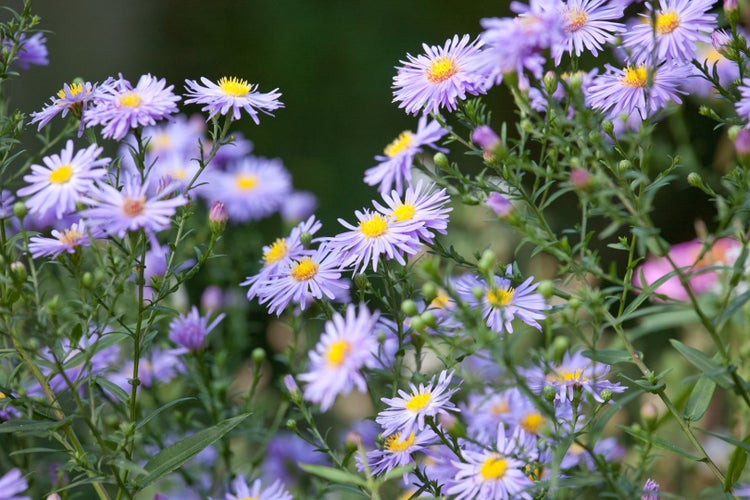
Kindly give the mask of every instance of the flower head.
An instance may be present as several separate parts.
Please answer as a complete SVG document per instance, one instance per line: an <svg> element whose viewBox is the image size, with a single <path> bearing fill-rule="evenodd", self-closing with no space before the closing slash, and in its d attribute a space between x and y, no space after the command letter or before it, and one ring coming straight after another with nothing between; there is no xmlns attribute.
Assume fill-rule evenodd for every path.
<svg viewBox="0 0 750 500"><path fill-rule="evenodd" d="M383 199L386 204L385 207L374 201L375 208L382 214L392 218L399 222L420 222L422 225L413 229L412 236L430 244L434 239L434 233L447 234L448 215L453 209L445 206L451 201L445 189L436 190L434 184L423 185L421 179L416 185L407 189L402 200L396 191L392 191L390 195L383 193Z"/></svg>
<svg viewBox="0 0 750 500"><path fill-rule="evenodd" d="M23 71L27 70L33 65L45 66L49 64L48 54L48 50L46 46L46 36L42 33L35 33L29 37L25 32L19 36L18 49L13 64ZM3 40L2 47L7 50L12 42L9 37Z"/></svg>
<svg viewBox="0 0 750 500"><path fill-rule="evenodd" d="M643 495L641 496L641 500L659 500L660 485L653 479L649 478L646 481L643 487Z"/></svg>
<svg viewBox="0 0 750 500"><path fill-rule="evenodd" d="M38 123L38 130L40 130L52 120L56 115L60 114L63 118L71 111L75 117L80 118L85 110L87 103L93 99L95 90L95 86L88 82L76 82L71 84L65 83L62 88L56 95L51 98L51 103L40 112L31 113L32 119L30 123ZM82 132L82 127L79 131L79 137Z"/></svg>
<svg viewBox="0 0 750 500"><path fill-rule="evenodd" d="M28 488L28 483L18 468L13 468L3 475L0 479L0 500L31 500L31 497L27 496L21 496L18 494L25 492Z"/></svg>
<svg viewBox="0 0 750 500"><path fill-rule="evenodd" d="M244 476L240 475L232 483L232 487L233 493L227 493L224 500L247 500L251 499L264 500L293 500L292 496L284 487L280 480L276 479L270 487L263 489L261 479L256 479L249 487Z"/></svg>
<svg viewBox="0 0 750 500"><path fill-rule="evenodd" d="M203 348L207 336L224 318L224 313L219 314L210 324L208 316L201 316L197 308L193 306L190 312L184 315L180 315L171 321L169 327L169 338L176 344L191 351L197 351Z"/></svg>
<svg viewBox="0 0 750 500"><path fill-rule="evenodd" d="M621 23L612 21L622 17L623 9L621 5L608 4L608 0L568 0L562 7L561 13L564 18L564 40L563 44L552 46L556 64L560 63L564 51L579 56L583 53L584 49L588 50L595 56L603 49L603 45L612 43L617 34L625 31L625 26Z"/></svg>
<svg viewBox="0 0 750 500"><path fill-rule="evenodd" d="M52 238L37 236L31 237L29 243L29 250L33 258L37 258L47 256L54 258L65 252L73 254L79 247L90 246L90 237L85 224L84 220L79 220L68 228L60 231L56 230L51 231ZM96 239L104 234L100 229L91 230L91 238Z"/></svg>
<svg viewBox="0 0 750 500"><path fill-rule="evenodd" d="M186 87L187 91L185 103L189 104L193 103L204 105L202 111L209 112L208 121L216 115L231 115L231 120L239 120L242 110L248 113L255 123L259 125L259 112L272 116L271 112L285 106L278 100L281 95L277 89L267 93L258 92L258 86L249 83L245 80L234 77L223 77L215 83L201 76L202 86L193 80L186 80Z"/></svg>
<svg viewBox="0 0 750 500"><path fill-rule="evenodd" d="M437 440L436 434L430 429L426 429L408 434L399 432L384 437L382 449L373 450L366 453L367 463L373 475L381 475L386 473L397 467L408 465L414 463L414 454L425 451L429 445L434 444ZM363 465L358 463L358 468L363 469Z"/></svg>

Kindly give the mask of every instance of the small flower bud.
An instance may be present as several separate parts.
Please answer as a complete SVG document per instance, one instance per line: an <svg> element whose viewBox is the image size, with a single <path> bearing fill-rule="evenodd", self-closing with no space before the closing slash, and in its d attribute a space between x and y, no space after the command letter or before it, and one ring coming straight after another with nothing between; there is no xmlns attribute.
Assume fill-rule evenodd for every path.
<svg viewBox="0 0 750 500"><path fill-rule="evenodd" d="M310 232L304 231L300 236L300 242L306 250L309 248L312 242L313 236Z"/></svg>
<svg viewBox="0 0 750 500"><path fill-rule="evenodd" d="M568 74L567 81L569 89L571 93L578 93L582 86L585 72L579 70Z"/></svg>
<svg viewBox="0 0 750 500"><path fill-rule="evenodd" d="M425 323L420 316L416 316L410 319L410 324L411 328L419 332L423 331L425 327ZM413 343L417 339L418 335L414 336L413 334L412 339Z"/></svg>
<svg viewBox="0 0 750 500"><path fill-rule="evenodd" d="M428 304L438 296L438 290L436 285L432 282L427 282L423 284L421 289L421 293L426 303Z"/></svg>
<svg viewBox="0 0 750 500"><path fill-rule="evenodd" d="M581 307L581 300L577 297L571 297L568 302L568 305L571 309L576 310Z"/></svg>
<svg viewBox="0 0 750 500"><path fill-rule="evenodd" d="M494 269L496 256L492 250L488 249L483 252L478 264L479 271L485 274L491 273Z"/></svg>
<svg viewBox="0 0 750 500"><path fill-rule="evenodd" d="M362 273L360 273L355 276L354 277L354 282L357 289L361 290L365 290L368 288L369 284L369 280L366 274Z"/></svg>
<svg viewBox="0 0 750 500"><path fill-rule="evenodd" d="M28 274L25 265L20 261L15 261L10 264L10 269L12 277L15 282L19 284L25 282L28 276Z"/></svg>
<svg viewBox="0 0 750 500"><path fill-rule="evenodd" d="M486 203L488 207L492 209L498 217L507 218L512 212L514 208L511 202L501 194L497 192L493 192L488 195Z"/></svg>
<svg viewBox="0 0 750 500"><path fill-rule="evenodd" d="M20 221L24 218L27 213L27 208L24 202L20 201L18 201L14 203L13 208L13 213Z"/></svg>
<svg viewBox="0 0 750 500"><path fill-rule="evenodd" d="M358 447L362 445L362 436L358 433L353 431L347 432L344 442L345 450L348 452L354 452Z"/></svg>
<svg viewBox="0 0 750 500"><path fill-rule="evenodd" d="M737 0L723 0L723 8L725 16L727 20L732 27L736 26L740 19L740 15L739 8Z"/></svg>
<svg viewBox="0 0 750 500"><path fill-rule="evenodd" d="M738 132L734 141L735 148L738 160L741 165L746 168L750 167L750 130L746 129L743 129Z"/></svg>
<svg viewBox="0 0 750 500"><path fill-rule="evenodd" d="M420 316L420 318L427 327L434 328L437 323L437 319L434 313L430 311L424 311Z"/></svg>
<svg viewBox="0 0 750 500"><path fill-rule="evenodd" d="M485 288L481 286L475 286L472 290L472 295L478 300L482 300L485 296Z"/></svg>
<svg viewBox="0 0 750 500"><path fill-rule="evenodd" d="M699 174L695 172L691 172L688 176L687 179L688 183L692 186L698 188L702 188L703 186L703 182L702 178Z"/></svg>
<svg viewBox="0 0 750 500"><path fill-rule="evenodd" d="M610 120L604 120L601 125L602 129L607 135L612 136L614 131L614 125L612 121Z"/></svg>
<svg viewBox="0 0 750 500"><path fill-rule="evenodd" d="M252 350L251 357L253 361L256 365L260 365L266 358L266 353L264 349L259 347Z"/></svg>
<svg viewBox="0 0 750 500"><path fill-rule="evenodd" d="M523 119L522 121L521 119L520 126L521 130L527 133L529 133L533 131L534 130L534 126L532 122L531 121L527 119Z"/></svg>
<svg viewBox="0 0 750 500"><path fill-rule="evenodd" d="M286 422L286 428L292 431L296 431L297 427L297 423L296 420L292 419L288 419Z"/></svg>
<svg viewBox="0 0 750 500"><path fill-rule="evenodd" d="M739 133L739 132L744 129L740 126L738 125L732 125L734 126L730 126L727 130L727 135L730 141L735 142Z"/></svg>
<svg viewBox="0 0 750 500"><path fill-rule="evenodd" d="M500 138L488 125L483 125L474 129L471 137L472 141L481 147L486 152L492 152L501 142Z"/></svg>
<svg viewBox="0 0 750 500"><path fill-rule="evenodd" d="M548 385L543 387L542 395L545 400L549 402L553 402L555 399L557 395L557 393L554 387Z"/></svg>
<svg viewBox="0 0 750 500"><path fill-rule="evenodd" d="M212 205L209 212L209 225L213 234L220 234L225 228L228 217L227 209L223 203L219 201L215 201Z"/></svg>
<svg viewBox="0 0 750 500"><path fill-rule="evenodd" d="M646 402L640 409L640 413L641 419L646 427L647 429L652 429L658 420L659 416L657 408L654 404L650 402Z"/></svg>
<svg viewBox="0 0 750 500"><path fill-rule="evenodd" d="M411 299L407 299L402 302L401 307L402 312L408 316L412 317L417 315L418 313L417 307L415 302Z"/></svg>
<svg viewBox="0 0 750 500"><path fill-rule="evenodd" d="M622 159L618 164L618 169L623 172L631 170L633 166L632 162L626 159Z"/></svg>
<svg viewBox="0 0 750 500"><path fill-rule="evenodd" d="M601 391L600 396L600 397L605 403L610 401L611 400L613 396L613 392L609 389L605 389Z"/></svg>
<svg viewBox="0 0 750 500"><path fill-rule="evenodd" d="M291 374L288 374L283 377L283 382L285 387L289 394L290 398L293 403L298 404L302 401L301 396L301 392L299 387Z"/></svg>
<svg viewBox="0 0 750 500"><path fill-rule="evenodd" d="M433 157L433 161L435 165L439 168L444 169L449 169L449 161L446 155L441 152L437 152Z"/></svg>
<svg viewBox="0 0 750 500"><path fill-rule="evenodd" d="M585 189L589 187L591 183L592 177L591 173L587 170L582 168L573 168L570 173L570 181L573 186L578 189Z"/></svg>
<svg viewBox="0 0 750 500"><path fill-rule="evenodd" d="M554 359L557 363L561 362L564 356L567 352L569 348L569 341L567 337L562 336L558 336L553 339L552 345L552 355Z"/></svg>
<svg viewBox="0 0 750 500"><path fill-rule="evenodd" d="M544 280L539 283L537 290L544 298L549 299L554 295L555 289L554 283L550 280Z"/></svg>
<svg viewBox="0 0 750 500"><path fill-rule="evenodd" d="M556 75L553 71L548 71L543 78L543 82L544 88L549 95L554 94L557 89L558 85L558 80Z"/></svg>
<svg viewBox="0 0 750 500"><path fill-rule="evenodd" d="M89 289L93 286L94 278L92 273L87 271L82 275L81 280L81 285L86 288Z"/></svg>

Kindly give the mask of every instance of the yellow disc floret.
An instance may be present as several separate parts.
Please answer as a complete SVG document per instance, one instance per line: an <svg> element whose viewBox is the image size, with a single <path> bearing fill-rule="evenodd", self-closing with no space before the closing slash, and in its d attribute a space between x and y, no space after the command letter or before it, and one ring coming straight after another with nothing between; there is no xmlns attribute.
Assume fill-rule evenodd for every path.
<svg viewBox="0 0 750 500"><path fill-rule="evenodd" d="M480 474L485 481L501 479L505 474L507 467L507 462L504 458L498 457L489 457L482 465L479 470Z"/></svg>
<svg viewBox="0 0 750 500"><path fill-rule="evenodd" d="M360 222L359 227L360 232L367 238L376 238L381 236L387 232L388 228L388 222L384 217L378 214L374 214L370 219Z"/></svg>
<svg viewBox="0 0 750 500"><path fill-rule="evenodd" d="M318 264L313 261L310 257L304 257L293 265L291 269L290 276L298 282L307 281L316 276L318 269Z"/></svg>
<svg viewBox="0 0 750 500"><path fill-rule="evenodd" d="M69 92L71 97L75 97L83 91L83 85L80 83L73 83L68 86ZM64 88L58 91L57 95L60 99L64 99L67 97L65 93L65 89Z"/></svg>
<svg viewBox="0 0 750 500"><path fill-rule="evenodd" d="M335 367L341 366L341 364L345 361L347 354L351 351L351 346L348 341L343 340L339 340L331 344L325 356L329 363L331 365Z"/></svg>
<svg viewBox="0 0 750 500"><path fill-rule="evenodd" d="M543 416L535 412L527 414L520 423L521 427L527 432L531 434L537 434L539 429L545 420Z"/></svg>
<svg viewBox="0 0 750 500"><path fill-rule="evenodd" d="M413 134L409 131L404 131L384 149L385 155L389 157L394 157L405 150L410 146L413 141Z"/></svg>
<svg viewBox="0 0 750 500"><path fill-rule="evenodd" d="M264 252L263 257L264 263L266 266L277 262L284 258L288 252L288 248L287 243L285 238L279 238L273 243L269 246L268 250Z"/></svg>
<svg viewBox="0 0 750 500"><path fill-rule="evenodd" d="M410 411L419 411L423 409L430 403L431 399L431 393L429 392L413 395L405 404L405 408Z"/></svg>
<svg viewBox="0 0 750 500"><path fill-rule="evenodd" d="M235 184L240 191L248 191L252 190L257 186L258 182L258 177L252 174L243 173L236 176L235 180Z"/></svg>
<svg viewBox="0 0 750 500"><path fill-rule="evenodd" d="M245 80L241 80L235 77L228 78L223 76L218 82L218 86L223 94L233 97L242 97L248 94L252 89L252 85Z"/></svg>
<svg viewBox="0 0 750 500"><path fill-rule="evenodd" d="M412 219L414 217L416 210L415 206L411 204L402 204L392 211L392 216L398 221L403 221Z"/></svg>
<svg viewBox="0 0 750 500"><path fill-rule="evenodd" d="M415 440L415 435L413 432L405 439L400 441L401 433L397 433L387 437L384 444L385 449L394 453L407 451L411 448Z"/></svg>
<svg viewBox="0 0 750 500"><path fill-rule="evenodd" d="M496 307L503 307L508 305L512 300L516 291L510 286L508 290L498 289L494 289L486 291L486 297L491 306Z"/></svg>
<svg viewBox="0 0 750 500"><path fill-rule="evenodd" d="M457 73L459 68L454 58L445 56L441 56L431 61L426 77L431 83L440 83L448 79Z"/></svg>
<svg viewBox="0 0 750 500"><path fill-rule="evenodd" d="M570 8L565 12L565 17L569 24L566 26L565 30L568 32L575 32L585 26L588 20L588 15L582 8L578 7Z"/></svg>
<svg viewBox="0 0 750 500"><path fill-rule="evenodd" d="M84 237L82 232L75 228L71 228L60 232L57 237L62 244L71 246L75 246L78 240Z"/></svg>
<svg viewBox="0 0 750 500"><path fill-rule="evenodd" d="M142 100L140 96L136 93L131 91L126 93L122 95L118 98L118 105L122 107L137 108L141 104Z"/></svg>
<svg viewBox="0 0 750 500"><path fill-rule="evenodd" d="M53 184L64 184L68 182L72 176L73 172L73 168L70 164L66 164L58 167L49 174L49 182Z"/></svg>
<svg viewBox="0 0 750 500"><path fill-rule="evenodd" d="M624 71L625 75L620 80L623 85L635 88L642 88L646 87L648 79L648 74L644 64L638 68L626 67Z"/></svg>
<svg viewBox="0 0 750 500"><path fill-rule="evenodd" d="M655 27L658 34L662 35L669 34L679 27L680 23L679 15L674 10L668 10L668 11L659 13L656 19Z"/></svg>
<svg viewBox="0 0 750 500"><path fill-rule="evenodd" d="M134 217L141 214L145 207L145 202L146 200L144 196L137 198L126 197L125 196L123 200L122 210L125 215L129 217Z"/></svg>

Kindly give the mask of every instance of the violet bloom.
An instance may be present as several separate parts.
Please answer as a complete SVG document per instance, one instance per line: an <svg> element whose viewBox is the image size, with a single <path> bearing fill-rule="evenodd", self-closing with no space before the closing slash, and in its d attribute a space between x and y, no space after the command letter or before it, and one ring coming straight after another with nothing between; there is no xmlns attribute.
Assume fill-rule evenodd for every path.
<svg viewBox="0 0 750 500"><path fill-rule="evenodd" d="M552 46L552 51L555 56L555 64L559 65L564 51L579 57L585 49L589 51L596 57L605 45L613 43L617 35L625 31L625 26L621 23L612 21L622 18L623 12L623 7L619 5L608 3L608 0L568 0L562 8L561 13L565 20L564 29L564 43Z"/></svg>
<svg viewBox="0 0 750 500"><path fill-rule="evenodd" d="M181 356L185 353L184 349L172 349L166 350L155 347L150 350L147 356L142 357L139 364L139 372L138 377L141 385L146 388L152 388L156 382L161 383L167 383L176 377L178 373L183 372L185 370ZM106 377L112 382L128 392L133 388L128 380L133 379L133 365L132 360L128 360L123 364L123 368L120 372Z"/></svg>
<svg viewBox="0 0 750 500"><path fill-rule="evenodd" d="M659 500L660 485L653 479L649 478L646 481L643 487L643 493L640 500Z"/></svg>
<svg viewBox="0 0 750 500"><path fill-rule="evenodd" d="M745 121L750 121L750 78L744 78L741 85L738 88L741 95L741 98L735 103L735 107L738 115Z"/></svg>
<svg viewBox="0 0 750 500"><path fill-rule="evenodd" d="M504 218L510 215L514 208L512 202L498 192L493 192L488 195L486 202L487 206L492 209L495 214L499 217Z"/></svg>
<svg viewBox="0 0 750 500"><path fill-rule="evenodd" d="M271 112L285 106L278 99L282 95L277 88L267 93L258 92L258 85L250 84L245 80L234 77L223 77L215 83L201 76L202 86L195 81L186 80L186 104L192 103L205 105L201 110L209 113L208 121L217 115L230 115L232 120L238 120L243 110L248 113L255 123L259 125L259 112L272 116Z"/></svg>
<svg viewBox="0 0 750 500"><path fill-rule="evenodd" d="M91 239L96 239L103 236L103 231L99 229L94 229L89 232L84 221L80 220L68 228L60 231L56 230L51 231L52 238L37 236L31 237L29 241L29 251L34 259L47 256L54 258L63 253L74 254L77 248L90 246Z"/></svg>
<svg viewBox="0 0 750 500"><path fill-rule="evenodd" d="M300 479L308 478L309 474L301 469L299 464L327 465L329 461L325 453L318 450L313 446L294 434L281 432L274 435L267 442L262 469L262 476L265 481L273 482L278 479L289 488L294 488Z"/></svg>
<svg viewBox="0 0 750 500"><path fill-rule="evenodd" d="M141 76L135 86L120 75L118 79L100 86L93 104L84 117L86 127L102 125L102 137L111 138L118 141L123 139L131 129L153 125L158 121L168 118L177 111L176 102L181 99L172 92L173 86L166 86L166 79L158 79L149 74Z"/></svg>
<svg viewBox="0 0 750 500"><path fill-rule="evenodd" d="M0 422L4 422L12 419L21 417L21 412L17 409L11 405L11 398L3 392L0 392Z"/></svg>
<svg viewBox="0 0 750 500"><path fill-rule="evenodd" d="M10 190L6 189L2 189L0 192L0 221L9 218L13 216L13 208L15 201L15 196Z"/></svg>
<svg viewBox="0 0 750 500"><path fill-rule="evenodd" d="M260 479L256 479L249 487L244 476L240 475L232 482L232 487L233 493L227 493L224 500L245 500L249 499L268 500L293 500L292 496L284 487L280 480L277 479L270 487L262 489L262 484Z"/></svg>
<svg viewBox="0 0 750 500"><path fill-rule="evenodd" d="M486 152L492 152L501 142L500 138L492 129L492 128L486 125L481 125L473 130L471 137L472 141L481 147Z"/></svg>
<svg viewBox="0 0 750 500"><path fill-rule="evenodd" d="M412 235L427 243L433 243L435 233L447 234L448 215L453 209L445 206L451 201L445 189L435 189L435 185L431 183L423 186L421 179L415 186L407 189L402 200L397 191L392 191L390 195L383 193L383 199L387 206L382 206L377 202L373 202L374 207L382 214L392 218L399 222L421 222L421 226L414 229Z"/></svg>
<svg viewBox="0 0 750 500"><path fill-rule="evenodd" d="M295 191L288 195L280 207L280 215L285 222L291 222L295 223L303 220L312 215L318 206L318 202L316 197L313 193L306 191Z"/></svg>
<svg viewBox="0 0 750 500"><path fill-rule="evenodd" d="M60 114L63 118L70 112L79 119L85 111L88 102L92 100L94 96L95 86L88 82L76 82L70 84L64 83L62 89L57 92L56 97L51 97L51 103L46 106L42 111L31 113L32 120L30 124L38 123L38 131L46 125L56 116ZM79 130L79 137L82 133L82 126Z"/></svg>
<svg viewBox="0 0 750 500"><path fill-rule="evenodd" d="M225 317L224 313L220 314L209 324L209 317L200 315L197 307L193 306L190 312L186 314L178 316L171 321L169 327L169 339L179 346L187 349L191 351L197 351L202 349L205 345L207 336Z"/></svg>
<svg viewBox="0 0 750 500"><path fill-rule="evenodd" d="M29 69L32 65L45 66L49 64L48 55L48 50L46 46L46 38L44 34L40 33L35 33L29 37L26 33L20 35L18 44L19 48L16 54L16 59L12 60L12 64L24 71ZM12 42L8 39L5 39L2 44L3 49L9 49Z"/></svg>
<svg viewBox="0 0 750 500"><path fill-rule="evenodd" d="M407 434L398 432L384 437L383 448L366 452L367 464L372 474L376 476L385 474L398 467L415 463L414 454L420 452L425 452L429 446L438 442L437 435L430 428ZM357 459L357 468L361 471L365 469L358 454Z"/></svg>
<svg viewBox="0 0 750 500"><path fill-rule="evenodd" d="M31 497L27 496L21 496L18 494L25 492L28 488L28 483L18 468L13 468L3 475L0 479L0 500L31 500Z"/></svg>

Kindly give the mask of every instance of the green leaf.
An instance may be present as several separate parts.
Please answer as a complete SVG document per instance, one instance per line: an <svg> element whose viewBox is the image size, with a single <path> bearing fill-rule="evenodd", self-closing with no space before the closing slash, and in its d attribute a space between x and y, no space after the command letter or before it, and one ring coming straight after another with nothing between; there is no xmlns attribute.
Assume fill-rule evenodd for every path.
<svg viewBox="0 0 750 500"><path fill-rule="evenodd" d="M347 471L325 466L306 464L299 463L300 467L307 472L323 478L333 483L342 484L351 484L366 487L367 485L366 480L360 476Z"/></svg>
<svg viewBox="0 0 750 500"><path fill-rule="evenodd" d="M636 431L626 426L617 426L622 430L635 438L647 443L651 443L656 447L672 452L683 457L697 462L702 460L701 456L694 455L685 451L669 442L651 435L649 435L642 431Z"/></svg>
<svg viewBox="0 0 750 500"><path fill-rule="evenodd" d="M184 397L167 403L159 408L155 410L143 419L137 424L136 429L140 429L145 426L148 422L157 416L162 412L167 409L180 403L190 400L198 400L194 397Z"/></svg>
<svg viewBox="0 0 750 500"><path fill-rule="evenodd" d="M684 413L684 418L689 421L697 421L701 419L709 407L714 392L716 388L716 382L706 376L701 376L696 383L687 401Z"/></svg>
<svg viewBox="0 0 750 500"><path fill-rule="evenodd" d="M162 450L146 464L145 470L149 473L136 481L137 488L141 489L167 474L175 470L192 457L224 436L248 417L249 412L241 415L225 420L214 426L187 437L176 443Z"/></svg>
<svg viewBox="0 0 750 500"><path fill-rule="evenodd" d="M702 352L686 345L675 339L670 339L670 342L677 351L681 354L692 364L698 368L706 375L710 377L720 386L727 389L732 388L734 384L724 368L715 361Z"/></svg>
<svg viewBox="0 0 750 500"><path fill-rule="evenodd" d="M731 456L727 470L724 485L724 492L730 492L740 477L746 465L748 452L740 446L736 447ZM746 444L750 444L750 436L748 436L742 441Z"/></svg>
<svg viewBox="0 0 750 500"><path fill-rule="evenodd" d="M55 430L69 424L72 420L72 416L69 416L62 420L49 421L29 420L11 420L0 425L0 433L19 433L26 434L39 433L46 434L46 431Z"/></svg>
<svg viewBox="0 0 750 500"><path fill-rule="evenodd" d="M106 391L110 393L122 403L127 403L130 397L128 393L119 386L110 381L100 377L95 378L96 383Z"/></svg>
<svg viewBox="0 0 750 500"><path fill-rule="evenodd" d="M732 303L719 315L712 320L713 325L718 328L728 319L740 308L747 302L750 300L750 291L746 291L732 301Z"/></svg>

